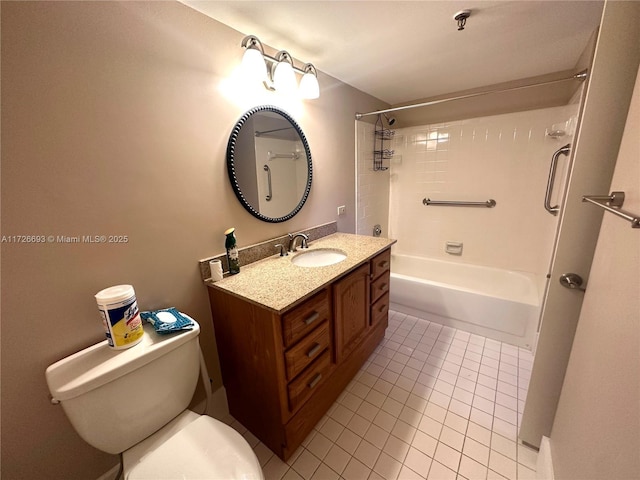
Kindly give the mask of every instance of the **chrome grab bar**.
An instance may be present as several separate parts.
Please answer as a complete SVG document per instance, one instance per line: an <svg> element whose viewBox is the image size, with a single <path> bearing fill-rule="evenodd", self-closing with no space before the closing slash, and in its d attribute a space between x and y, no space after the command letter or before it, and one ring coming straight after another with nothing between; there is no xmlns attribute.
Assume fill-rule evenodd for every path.
<svg viewBox="0 0 640 480"><path fill-rule="evenodd" d="M640 228L640 216L635 216L619 209L619 208L623 206L625 197L625 193L621 191L613 191L609 196L591 195L584 195L581 202L588 202L601 207L605 210L614 214L632 223L632 228Z"/></svg>
<svg viewBox="0 0 640 480"><path fill-rule="evenodd" d="M483 207L492 208L496 206L496 200L490 199L484 202L453 201L436 201L426 198L424 198L422 202L425 206L433 205L442 206L462 206Z"/></svg>
<svg viewBox="0 0 640 480"><path fill-rule="evenodd" d="M270 201L272 198L272 188L271 175L271 171L268 165L265 164L263 168L267 173L268 190L268 194L266 196L266 201Z"/></svg>
<svg viewBox="0 0 640 480"><path fill-rule="evenodd" d="M568 156L569 154L571 145L567 144L558 150L553 154L549 172L548 180L545 197L544 204L545 209L550 213L555 216L558 214L559 209L559 205L552 206L550 205L553 189L557 167L558 159L559 155L564 154L562 155Z"/></svg>
<svg viewBox="0 0 640 480"><path fill-rule="evenodd" d="M289 153L282 154L284 153L276 153L269 151L268 154L268 160L279 159L283 159L281 158L295 160L300 158L300 157L299 153L295 152Z"/></svg>

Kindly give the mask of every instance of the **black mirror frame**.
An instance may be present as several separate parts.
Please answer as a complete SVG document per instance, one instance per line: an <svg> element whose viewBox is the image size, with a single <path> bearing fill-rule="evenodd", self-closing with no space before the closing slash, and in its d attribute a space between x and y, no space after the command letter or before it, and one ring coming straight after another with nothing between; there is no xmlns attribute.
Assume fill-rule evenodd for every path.
<svg viewBox="0 0 640 480"><path fill-rule="evenodd" d="M312 160L309 146L306 137L297 122L285 111L277 107L270 105L265 105L252 108L243 115L238 121L233 129L228 142L226 155L228 176L233 189L236 196L245 209L255 217L261 220L272 223L278 223L286 221L290 219L300 211L307 199L310 193L312 180ZM307 160L308 170L308 177L305 191L298 205L289 213L281 217L274 218L263 215L254 208L247 200L244 196L239 186L236 175L235 162L235 148L241 128L252 115L262 111L273 112L282 116L291 123L299 135L304 147Z"/></svg>

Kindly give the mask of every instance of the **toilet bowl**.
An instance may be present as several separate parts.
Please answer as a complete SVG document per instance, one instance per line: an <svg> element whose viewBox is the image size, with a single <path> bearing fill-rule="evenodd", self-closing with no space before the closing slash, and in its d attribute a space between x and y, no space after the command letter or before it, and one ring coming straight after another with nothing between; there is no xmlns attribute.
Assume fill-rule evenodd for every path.
<svg viewBox="0 0 640 480"><path fill-rule="evenodd" d="M260 480L264 478L258 461L251 447L239 433L224 423L205 415L200 415L187 409L195 390L200 369L199 327L196 322L192 330L162 335L157 334L150 325L146 325L143 341L127 350L114 351L105 341L70 356L48 367L46 371L46 378L54 403L60 403L74 428L86 442L107 453L122 454L124 478L128 480L196 479L200 480L233 479Z"/></svg>

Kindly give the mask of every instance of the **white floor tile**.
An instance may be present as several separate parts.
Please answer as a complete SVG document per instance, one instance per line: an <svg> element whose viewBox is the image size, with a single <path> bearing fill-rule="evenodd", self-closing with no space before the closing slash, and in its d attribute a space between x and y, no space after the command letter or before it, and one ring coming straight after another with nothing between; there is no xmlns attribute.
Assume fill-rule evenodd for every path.
<svg viewBox="0 0 640 480"><path fill-rule="evenodd" d="M339 480L340 476L323 463L318 467L313 476L310 480Z"/></svg>
<svg viewBox="0 0 640 480"><path fill-rule="evenodd" d="M282 480L302 480L303 478L294 470L293 469L289 469L284 476Z"/></svg>
<svg viewBox="0 0 640 480"><path fill-rule="evenodd" d="M441 442L439 442L437 446L435 454L434 459L454 471L458 470L461 453L453 448Z"/></svg>
<svg viewBox="0 0 640 480"><path fill-rule="evenodd" d="M397 420L397 417L394 416L382 410L381 409L373 420L373 424L383 429L388 432L392 432L391 431Z"/></svg>
<svg viewBox="0 0 640 480"><path fill-rule="evenodd" d="M391 390L388 396L404 405L407 401L410 395L410 391L402 388L396 384Z"/></svg>
<svg viewBox="0 0 640 480"><path fill-rule="evenodd" d="M359 445L355 452L353 456L360 461L365 465L370 466L374 465L378 458L381 452L381 450L372 444L365 440L363 440Z"/></svg>
<svg viewBox="0 0 640 480"><path fill-rule="evenodd" d="M344 427L333 419L329 418L320 429L319 432L321 433L334 442L336 441L344 429Z"/></svg>
<svg viewBox="0 0 640 480"><path fill-rule="evenodd" d="M376 425L372 425L367 432L364 437L364 439L381 449L383 448L389 436L389 433Z"/></svg>
<svg viewBox="0 0 640 480"><path fill-rule="evenodd" d="M443 424L425 415L420 422L418 426L419 430L435 438L439 438L443 425Z"/></svg>
<svg viewBox="0 0 640 480"><path fill-rule="evenodd" d="M447 426L464 435L466 432L468 424L469 423L467 419L456 414L450 411L449 411L446 416L444 423Z"/></svg>
<svg viewBox="0 0 640 480"><path fill-rule="evenodd" d="M473 422L469 422L467 429L466 436L486 446L490 446L491 437L492 433L489 429L483 427Z"/></svg>
<svg viewBox="0 0 640 480"><path fill-rule="evenodd" d="M421 412L417 411L412 408L405 406L402 411L399 417L399 420L403 421L408 424L412 426L417 427L423 415Z"/></svg>
<svg viewBox="0 0 640 480"><path fill-rule="evenodd" d="M351 457L348 453L338 446L334 445L329 451L325 457L323 462L333 470L341 475Z"/></svg>
<svg viewBox="0 0 640 480"><path fill-rule="evenodd" d="M452 399L449 406L449 410L462 417L469 419L471 411L471 406L460 401L456 399Z"/></svg>
<svg viewBox="0 0 640 480"><path fill-rule="evenodd" d="M396 480L399 474L402 467L402 463L393 458L384 452L382 452L375 465L373 469L377 473L382 477L387 480Z"/></svg>
<svg viewBox="0 0 640 480"><path fill-rule="evenodd" d="M348 453L352 455L354 453L362 439L362 438L357 435L346 428L341 434L335 443Z"/></svg>
<svg viewBox="0 0 640 480"><path fill-rule="evenodd" d="M267 463L263 468L263 473L266 480L280 480L290 468L289 465L282 461L281 459L274 455Z"/></svg>
<svg viewBox="0 0 640 480"><path fill-rule="evenodd" d="M391 433L392 435L409 444L411 444L417 430L416 428L400 420L399 419L394 426Z"/></svg>
<svg viewBox="0 0 640 480"><path fill-rule="evenodd" d="M489 463L489 468L494 471L506 477L515 479L517 474L517 467L516 462L493 450L492 450L490 454Z"/></svg>
<svg viewBox="0 0 640 480"><path fill-rule="evenodd" d="M485 480L487 476L487 467L464 455L463 455L460 462L460 467L458 471L463 477L469 480Z"/></svg>
<svg viewBox="0 0 640 480"><path fill-rule="evenodd" d="M419 450L413 447L411 447L408 452L404 462L404 465L413 471L416 472L425 478L428 472L432 462L432 458Z"/></svg>
<svg viewBox="0 0 640 480"><path fill-rule="evenodd" d="M464 435L456 431L449 427L444 426L440 436L439 441L451 447L460 452L461 453L464 442Z"/></svg>
<svg viewBox="0 0 640 480"><path fill-rule="evenodd" d="M478 442L468 437L465 440L463 448L463 454L486 466L488 465L489 457L489 447Z"/></svg>
<svg viewBox="0 0 640 480"><path fill-rule="evenodd" d="M361 480L367 478L371 472L371 470L355 458L351 458L345 469L342 474L342 477L346 480Z"/></svg>
<svg viewBox="0 0 640 480"><path fill-rule="evenodd" d="M430 480L456 480L456 472L448 468L437 461L433 461L427 479Z"/></svg>
<svg viewBox="0 0 640 480"><path fill-rule="evenodd" d="M513 441L517 441L517 429L516 425L506 422L496 417L494 417L493 425L492 430L500 435L509 439Z"/></svg>
<svg viewBox="0 0 640 480"><path fill-rule="evenodd" d="M310 452L305 449L300 455L296 461L290 467L297 472L300 476L306 480L310 480L313 475L320 464L322 462Z"/></svg>
<svg viewBox="0 0 640 480"><path fill-rule="evenodd" d="M351 419L347 425L348 429L360 436L363 437L371 425L371 422L357 414L351 418Z"/></svg>
<svg viewBox="0 0 640 480"><path fill-rule="evenodd" d="M493 416L476 408L472 408L470 416L470 421L475 423L487 429L491 430L493 426Z"/></svg>
<svg viewBox="0 0 640 480"><path fill-rule="evenodd" d="M431 457L435 454L435 452L437 445L437 439L421 431L417 431L415 435L411 444L414 448Z"/></svg>
<svg viewBox="0 0 640 480"><path fill-rule="evenodd" d="M491 444L491 450L494 450L512 460L516 461L517 457L517 444L513 441L499 435L494 432L492 435Z"/></svg>
<svg viewBox="0 0 640 480"><path fill-rule="evenodd" d="M405 464L402 468L398 476L398 480L423 480L426 478L425 477L417 473L409 468ZM368 479L371 480L371 477Z"/></svg>
<svg viewBox="0 0 640 480"><path fill-rule="evenodd" d="M407 453L409 449L409 444L392 435L388 438L383 450L383 452L400 462L403 462Z"/></svg>
<svg viewBox="0 0 640 480"><path fill-rule="evenodd" d="M526 350L397 312L390 312L389 326L382 342L331 408L287 462L283 462L242 425L229 416L227 423L240 432L254 448L267 480L457 480L534 480L538 452L517 443L517 426L523 410L534 357Z"/></svg>
<svg viewBox="0 0 640 480"><path fill-rule="evenodd" d="M318 458L322 460L333 445L333 442L322 434L321 433L317 433L306 447L310 452Z"/></svg>

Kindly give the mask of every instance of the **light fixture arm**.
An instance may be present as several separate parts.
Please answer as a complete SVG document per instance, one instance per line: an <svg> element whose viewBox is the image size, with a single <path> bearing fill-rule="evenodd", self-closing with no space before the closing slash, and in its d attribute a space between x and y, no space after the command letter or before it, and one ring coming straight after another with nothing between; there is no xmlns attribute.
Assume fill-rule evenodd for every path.
<svg viewBox="0 0 640 480"><path fill-rule="evenodd" d="M254 48L260 51L261 54L265 57L264 48L262 44L258 38L252 35L248 35L243 38L241 45L244 48Z"/></svg>

